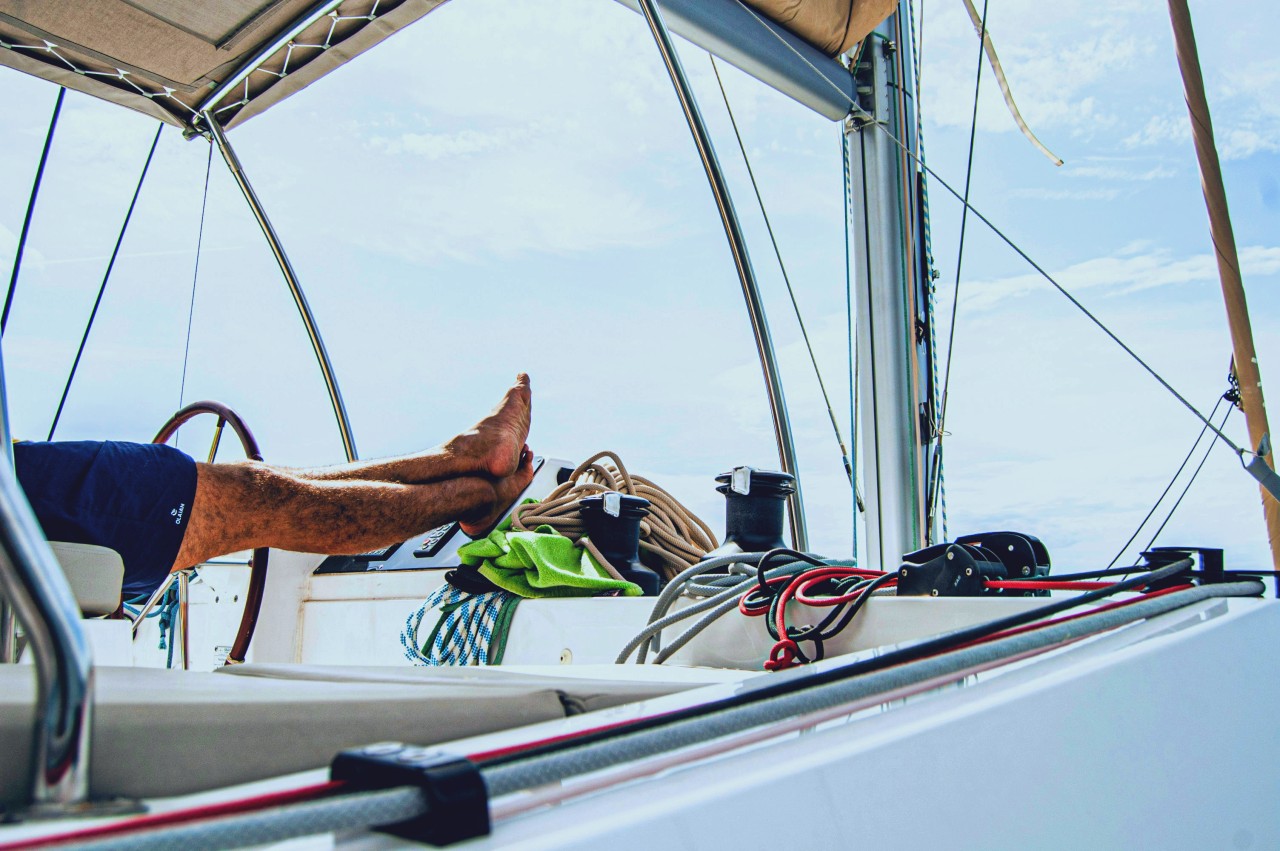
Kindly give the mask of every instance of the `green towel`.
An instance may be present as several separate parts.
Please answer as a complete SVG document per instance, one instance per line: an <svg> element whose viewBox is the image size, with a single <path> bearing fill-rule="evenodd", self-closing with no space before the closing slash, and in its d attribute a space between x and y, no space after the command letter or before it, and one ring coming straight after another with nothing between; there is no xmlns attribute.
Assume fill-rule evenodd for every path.
<svg viewBox="0 0 1280 851"><path fill-rule="evenodd" d="M500 588L526 598L589 596L609 591L618 591L627 596L640 596L643 592L639 585L614 578L594 560L590 554L548 526L540 526L531 532L512 532L509 517L486 537L463 545L458 551L462 564L478 568L481 575Z"/></svg>

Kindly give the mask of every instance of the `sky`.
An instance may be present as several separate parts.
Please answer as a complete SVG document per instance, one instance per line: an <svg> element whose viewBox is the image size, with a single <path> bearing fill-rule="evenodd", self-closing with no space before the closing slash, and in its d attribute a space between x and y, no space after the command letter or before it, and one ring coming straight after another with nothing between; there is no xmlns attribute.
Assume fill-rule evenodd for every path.
<svg viewBox="0 0 1280 851"><path fill-rule="evenodd" d="M713 477L739 464L778 467L763 382L738 284L706 180L643 19L607 0L457 0L230 134L233 143L291 256L334 362L362 458L414 451L444 440L484 413L521 369L534 377L533 449L570 462L609 448L720 529L724 510ZM1065 165L1056 168L1019 134L984 68L974 149L970 200L1206 414L1225 389L1230 347L1167 15L1161 3L991 0L987 22L1023 116ZM959 258L960 207L935 180L930 193L942 341L958 298L945 457L950 535L1009 528L1041 537L1059 571L1106 566L1160 495L1201 429L1195 419L972 217ZM215 398L243 414L270 462L307 466L342 460L342 449L317 366L273 258L224 164L213 154L199 258L196 251L209 146L164 129L56 436L148 440L180 403ZM11 420L17 436L45 438L156 125L154 120L70 91L53 146L4 343ZM851 433L840 127L726 66L724 80L843 434ZM1271 48L1280 30L1263 3L1192 1L1265 385L1280 365L1280 62ZM837 445L706 54L684 41L679 46L740 209L782 367L815 551L847 557L852 541L852 504ZM959 0L918 1L925 157L942 179L963 192L979 45ZM1216 448L1158 542L1224 547L1233 568L1269 563L1257 488L1228 450ZM6 280L57 87L0 67L0 272ZM1225 430L1244 444L1243 416L1233 414ZM199 456L207 443L192 434L181 445Z"/></svg>

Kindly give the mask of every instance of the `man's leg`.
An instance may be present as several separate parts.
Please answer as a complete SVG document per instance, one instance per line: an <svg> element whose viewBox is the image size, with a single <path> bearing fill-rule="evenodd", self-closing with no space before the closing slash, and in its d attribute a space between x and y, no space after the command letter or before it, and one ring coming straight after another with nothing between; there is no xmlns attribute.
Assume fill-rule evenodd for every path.
<svg viewBox="0 0 1280 851"><path fill-rule="evenodd" d="M258 462L208 465L198 463L196 494L174 569L182 569L230 552L264 546L304 552L343 554L364 552L404 540L447 522L458 520L475 530L487 527L515 500L533 478L532 454L524 452L513 474L494 482L476 475L436 482L408 484L384 481L310 479Z"/></svg>
<svg viewBox="0 0 1280 851"><path fill-rule="evenodd" d="M436 482L463 476L482 476L501 480L516 472L530 427L531 394L528 374L521 373L492 412L471 428L438 447L423 452L391 459L355 462L327 467L289 470L296 477L317 482L334 481L355 481L396 482L408 484Z"/></svg>

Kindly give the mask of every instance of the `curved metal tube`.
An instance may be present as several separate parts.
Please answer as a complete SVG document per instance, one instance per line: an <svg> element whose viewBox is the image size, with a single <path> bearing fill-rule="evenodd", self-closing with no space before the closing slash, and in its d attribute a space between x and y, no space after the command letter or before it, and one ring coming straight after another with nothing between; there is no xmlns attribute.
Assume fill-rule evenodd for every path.
<svg viewBox="0 0 1280 851"><path fill-rule="evenodd" d="M207 113L211 113L221 101L255 70L279 51L285 47L306 29L335 10L344 0L322 0L301 16L287 29L257 52L220 85L197 107L196 112L208 117Z"/></svg>
<svg viewBox="0 0 1280 851"><path fill-rule="evenodd" d="M0 590L9 601L26 631L28 645L34 654L37 672L37 700L32 757L33 778L32 803L38 806L56 806L85 802L89 792L89 737L92 709L93 674L91 652L80 624L80 611L59 564L49 548L19 486L7 453L0 452Z"/></svg>
<svg viewBox="0 0 1280 851"><path fill-rule="evenodd" d="M757 283L734 206L708 132L667 29L653 0L639 0L641 10L650 27L676 91L702 161L722 220L741 284L765 378L782 470L795 476L796 491L788 498L793 547L802 551L807 550L807 536L800 480L797 469L792 433L777 362Z"/></svg>
<svg viewBox="0 0 1280 851"><path fill-rule="evenodd" d="M357 460L357 452L347 413L327 351L298 279L279 239L245 174L223 130L211 111L205 111L203 116L221 153L260 226L279 265L301 317L323 375L324 380L338 424L347 461Z"/></svg>
<svg viewBox="0 0 1280 851"><path fill-rule="evenodd" d="M16 623L16 615L0 585L0 664L8 664L17 662ZM8 421L6 392L2 374L0 374L0 447L12 468L13 464L13 454ZM4 370L0 364L0 373Z"/></svg>

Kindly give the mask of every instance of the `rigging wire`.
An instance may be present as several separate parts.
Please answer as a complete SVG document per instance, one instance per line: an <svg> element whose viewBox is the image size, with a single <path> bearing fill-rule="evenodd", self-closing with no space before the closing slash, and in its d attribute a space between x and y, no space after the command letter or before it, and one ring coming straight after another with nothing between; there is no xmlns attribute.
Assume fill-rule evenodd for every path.
<svg viewBox="0 0 1280 851"><path fill-rule="evenodd" d="M841 147L843 176L844 240L847 356L849 389L849 412L851 428L851 446L850 461L854 468L853 481L854 509L851 513L851 553L855 566L857 563L857 540L858 512L866 512L857 480L856 470L858 446L858 383L859 379L858 352L856 345L851 247L851 182L849 141L847 135L841 133Z"/></svg>
<svg viewBox="0 0 1280 851"><path fill-rule="evenodd" d="M1107 565L1107 569L1111 568L1117 563L1153 516L1180 476L1194 454L1208 429L1203 425L1191 447L1167 485L1141 522L1137 526L1129 538ZM1211 419L1216 415L1225 397L1220 397L1209 415Z"/></svg>
<svg viewBox="0 0 1280 851"><path fill-rule="evenodd" d="M757 13L749 6L743 6L766 31L781 43L850 103L851 111L881 132L950 194L963 203L966 210L970 212L998 238L1062 295L1192 414L1203 423L1244 462L1246 456L1259 457L1258 453L1241 448L1207 418L1152 367L1034 259L980 211L963 199L962 195L887 128L879 123L835 83L826 79L810 61L793 46L767 26Z"/></svg>
<svg viewBox="0 0 1280 851"><path fill-rule="evenodd" d="M3 311L0 315L0 336L4 333L8 322L15 293L26 242L44 171L54 136L66 91L65 87L60 87L55 103L31 191L18 241L10 280L3 307Z"/></svg>
<svg viewBox="0 0 1280 851"><path fill-rule="evenodd" d="M851 514L851 558L856 567L858 558L858 512L866 513L866 507L857 478L857 456L859 444L859 431L860 373L859 350L856 346L852 256L851 252L852 198L851 150L848 134L841 133L841 142L843 177L845 271L846 275L846 322L849 368L851 452L850 457L854 470L853 480L854 510ZM856 66L866 46L866 39L862 39L849 59L849 67Z"/></svg>
<svg viewBox="0 0 1280 851"><path fill-rule="evenodd" d="M931 400L929 443L940 439L941 432L937 420L937 414L941 407L941 400L937 359L937 281L940 276L935 266L933 257L928 182L923 175L917 172L922 250L921 282L926 306L927 349L929 354ZM939 455L926 472L932 478L936 467L937 488L926 504L926 542L934 543L947 540L946 490L944 469ZM916 84L914 93L916 141L922 161L926 156L923 137L921 97L923 26L924 2L921 0L920 43L916 42L915 14L914 1L908 4L908 29L912 34L912 53Z"/></svg>
<svg viewBox="0 0 1280 851"><path fill-rule="evenodd" d="M49 430L47 440L52 441L89 336L122 244L161 134L165 124L159 123L123 223L111 255L80 343Z"/></svg>
<svg viewBox="0 0 1280 851"><path fill-rule="evenodd" d="M913 55L915 62L915 94L917 105L916 115L917 119L917 138L920 139L919 130L921 119L921 111L919 107L921 100L921 83L922 77L925 24L925 0L920 0L920 5L918 31L914 26L910 28L916 36L916 41L913 45ZM908 12L913 21L915 17L915 2L911 0L908 5Z"/></svg>
<svg viewBox="0 0 1280 851"><path fill-rule="evenodd" d="M787 270L741 134L718 68L714 54L708 53L713 71L740 151L768 234L811 362L816 376L839 448L844 468L852 487L856 483L849 452L845 443L826 388L789 275Z"/></svg>
<svg viewBox="0 0 1280 851"><path fill-rule="evenodd" d="M984 0L979 41L979 47L967 161L955 280L940 408L938 414L937 437L933 452L934 461L930 468L930 479L925 502L931 515L942 461L946 414L949 400L949 386L953 356L962 270L968 214L970 207L969 201L976 143L976 134L981 86L989 0Z"/></svg>
<svg viewBox="0 0 1280 851"><path fill-rule="evenodd" d="M213 148L213 144L211 140L209 146L196 248L185 342L178 405L179 410L183 407L185 395L185 383L188 369L190 345L191 341L196 293L208 196ZM175 433L175 447L177 444L177 437Z"/></svg>
<svg viewBox="0 0 1280 851"><path fill-rule="evenodd" d="M1216 445L1214 441L1210 440L1204 456L1166 517L1144 549L1150 549L1171 519L1192 486ZM1233 405L1229 405L1219 427L1223 427L1235 408Z"/></svg>

